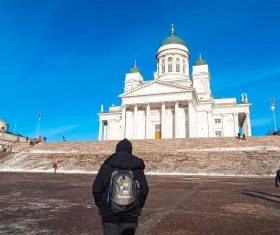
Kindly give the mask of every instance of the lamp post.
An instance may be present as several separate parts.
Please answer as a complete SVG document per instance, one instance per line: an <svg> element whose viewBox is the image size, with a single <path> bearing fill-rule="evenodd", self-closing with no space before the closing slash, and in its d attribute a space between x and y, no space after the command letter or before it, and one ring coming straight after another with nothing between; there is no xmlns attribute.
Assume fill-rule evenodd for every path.
<svg viewBox="0 0 280 235"><path fill-rule="evenodd" d="M17 120L16 119L14 126L14 135L16 131Z"/></svg>
<svg viewBox="0 0 280 235"><path fill-rule="evenodd" d="M271 105L271 109L273 114L274 122L274 130L277 131L276 123L275 108L275 99L273 98L269 98L269 101Z"/></svg>
<svg viewBox="0 0 280 235"><path fill-rule="evenodd" d="M39 130L39 126L42 115L41 111L38 116L38 122L37 126L36 137L38 137Z"/></svg>

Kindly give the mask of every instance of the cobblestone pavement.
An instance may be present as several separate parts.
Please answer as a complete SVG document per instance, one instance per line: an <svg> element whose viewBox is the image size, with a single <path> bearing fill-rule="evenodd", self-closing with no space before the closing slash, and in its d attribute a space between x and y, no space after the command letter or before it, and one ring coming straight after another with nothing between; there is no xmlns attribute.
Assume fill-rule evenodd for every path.
<svg viewBox="0 0 280 235"><path fill-rule="evenodd" d="M215 178L193 177L149 176L150 193L138 227L137 234L166 235L208 235L212 234L217 235L242 234L246 235L253 234L267 234L272 235L280 234L280 188L275 188L273 179ZM0 234L53 234L58 235L71 234L102 234L100 220L91 195L91 187L93 176L86 175L20 173L0 173Z"/></svg>

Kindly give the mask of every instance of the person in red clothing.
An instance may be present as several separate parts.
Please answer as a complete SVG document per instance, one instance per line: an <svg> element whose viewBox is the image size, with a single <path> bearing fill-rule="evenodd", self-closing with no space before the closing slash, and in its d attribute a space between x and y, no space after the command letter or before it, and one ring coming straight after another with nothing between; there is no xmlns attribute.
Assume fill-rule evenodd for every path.
<svg viewBox="0 0 280 235"><path fill-rule="evenodd" d="M57 162L56 160L53 164L54 172L55 175L57 168Z"/></svg>

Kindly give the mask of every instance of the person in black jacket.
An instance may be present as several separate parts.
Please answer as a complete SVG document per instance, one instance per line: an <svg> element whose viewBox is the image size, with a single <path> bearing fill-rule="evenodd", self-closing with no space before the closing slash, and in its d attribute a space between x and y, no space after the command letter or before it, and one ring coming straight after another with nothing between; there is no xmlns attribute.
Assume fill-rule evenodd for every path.
<svg viewBox="0 0 280 235"><path fill-rule="evenodd" d="M275 187L278 187L279 186L280 176L280 166L279 168L276 172L275 181Z"/></svg>
<svg viewBox="0 0 280 235"><path fill-rule="evenodd" d="M138 216L140 216L147 197L149 190L148 184L144 173L145 165L142 159L132 155L132 145L130 141L126 139L124 139L117 144L116 148L116 152L107 159L101 166L92 186L92 192L95 202L96 206L98 207L99 213L102 217L101 221L104 233L104 235L131 235L135 234L136 229L138 224ZM115 168L129 170L133 172L135 179L139 181L140 187L140 192L139 205L132 211L121 214L114 214L110 209L107 203L106 190L109 184L111 175Z"/></svg>

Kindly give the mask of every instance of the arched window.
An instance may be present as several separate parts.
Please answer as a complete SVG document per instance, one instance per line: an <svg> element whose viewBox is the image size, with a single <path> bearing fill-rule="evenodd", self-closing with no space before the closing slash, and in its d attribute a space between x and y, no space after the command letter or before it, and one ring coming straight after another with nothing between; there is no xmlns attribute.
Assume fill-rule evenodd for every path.
<svg viewBox="0 0 280 235"><path fill-rule="evenodd" d="M176 64L176 72L180 72L180 64Z"/></svg>
<svg viewBox="0 0 280 235"><path fill-rule="evenodd" d="M162 65L162 73L165 73L165 65Z"/></svg>
<svg viewBox="0 0 280 235"><path fill-rule="evenodd" d="M172 64L168 64L168 72L172 72Z"/></svg>

